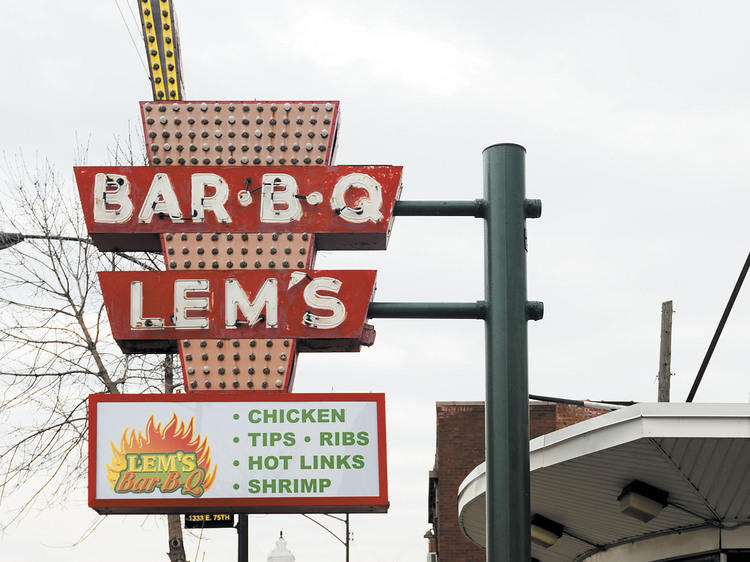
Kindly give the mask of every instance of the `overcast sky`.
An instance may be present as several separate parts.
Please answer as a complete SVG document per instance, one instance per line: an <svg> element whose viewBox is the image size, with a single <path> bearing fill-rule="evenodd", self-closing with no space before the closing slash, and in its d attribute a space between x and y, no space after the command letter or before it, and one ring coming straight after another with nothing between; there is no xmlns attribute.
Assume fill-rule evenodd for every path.
<svg viewBox="0 0 750 562"><path fill-rule="evenodd" d="M746 2L560 0L520 2L432 1L251 2L175 0L181 38L186 100L340 99L342 120L336 163L404 165L403 200L472 199L482 196L481 150L496 142L516 142L527 148L527 196L543 199L543 218L528 223L528 298L545 302L545 319L529 325L529 388L532 393L577 399L656 401L661 302L674 300L673 401L684 401L748 251L750 81ZM89 164L107 163L106 147L138 120L138 101L151 98L137 27L125 0L120 1L127 28L114 1L81 3L40 0L36 2L6 2L0 24L2 85L0 89L1 149L5 154L52 160L71 185L75 139L90 142ZM352 516L352 561L365 562L423 561L427 544L427 475L434 461L435 402L484 399L483 325L477 321L376 321L377 344L357 354L304 355L298 362L296 392L386 392L391 512ZM318 267L378 269L378 300L471 301L483 299L482 223L475 219L435 219L397 218L387 253L319 254ZM0 534L0 557L6 562L107 559L113 562L166 559L166 523L157 517L110 516L76 549L69 548L99 517L86 506L85 483L67 503L33 513ZM744 288L695 400L707 402L747 402L750 398L748 327L750 323L750 287ZM300 515L251 517L251 561L264 562L282 528L299 562L344 560L343 546ZM187 537L188 559L209 562L234 559L237 539L233 530L206 531L202 541ZM14 500L3 498L0 522ZM328 521L341 537L344 526Z"/></svg>

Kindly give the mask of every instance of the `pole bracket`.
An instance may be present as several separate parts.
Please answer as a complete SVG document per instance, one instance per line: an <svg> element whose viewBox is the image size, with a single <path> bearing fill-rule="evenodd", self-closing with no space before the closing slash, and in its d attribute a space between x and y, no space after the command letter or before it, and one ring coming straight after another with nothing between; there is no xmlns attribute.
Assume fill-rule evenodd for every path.
<svg viewBox="0 0 750 562"><path fill-rule="evenodd" d="M539 199L524 199L524 212L525 218L533 219L541 217L542 211L542 201Z"/></svg>
<svg viewBox="0 0 750 562"><path fill-rule="evenodd" d="M544 314L544 303L539 301L527 301L526 306L526 320L537 321L542 319Z"/></svg>
<svg viewBox="0 0 750 562"><path fill-rule="evenodd" d="M478 218L485 218L487 202L483 199L478 199L471 201L396 201L394 205L393 216L466 216Z"/></svg>

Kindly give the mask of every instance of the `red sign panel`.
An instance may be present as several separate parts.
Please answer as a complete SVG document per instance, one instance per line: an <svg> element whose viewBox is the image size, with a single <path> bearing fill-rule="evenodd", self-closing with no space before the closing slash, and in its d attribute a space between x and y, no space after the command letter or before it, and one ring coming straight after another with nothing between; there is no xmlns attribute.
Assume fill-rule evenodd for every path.
<svg viewBox="0 0 750 562"><path fill-rule="evenodd" d="M113 335L124 352L172 352L176 350L176 340L203 338L298 338L305 341L306 350L337 351L358 349L367 316L368 307L374 291L376 271L358 270L281 271L269 270L224 270L190 271L135 271L99 272L99 278L108 312Z"/></svg>
<svg viewBox="0 0 750 562"><path fill-rule="evenodd" d="M400 195L402 167L388 166L316 166L303 168L291 166L255 167L105 167L75 167L75 173L88 231L95 244L102 250L161 251L158 234L170 232L300 232L317 233L317 249L385 249L392 222L394 204Z"/></svg>
<svg viewBox="0 0 750 562"><path fill-rule="evenodd" d="M100 513L204 513L233 511L243 513L385 512L388 505L384 394L298 394L243 391L230 393L156 394L96 394L89 396L89 505Z"/></svg>

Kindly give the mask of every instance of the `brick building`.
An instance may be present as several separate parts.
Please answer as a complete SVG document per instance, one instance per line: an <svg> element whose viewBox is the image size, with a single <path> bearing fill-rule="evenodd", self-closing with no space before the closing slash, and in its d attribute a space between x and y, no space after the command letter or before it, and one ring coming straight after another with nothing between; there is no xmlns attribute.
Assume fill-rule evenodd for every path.
<svg viewBox="0 0 750 562"><path fill-rule="evenodd" d="M434 467L429 476L428 520L433 528L424 536L430 540L429 550L439 562L485 562L485 551L466 538L459 527L457 508L458 487L464 479L485 457L484 426L484 402L437 402L436 407L436 451ZM530 420L530 439L602 414L607 410L574 405L546 402L531 402L529 406Z"/></svg>

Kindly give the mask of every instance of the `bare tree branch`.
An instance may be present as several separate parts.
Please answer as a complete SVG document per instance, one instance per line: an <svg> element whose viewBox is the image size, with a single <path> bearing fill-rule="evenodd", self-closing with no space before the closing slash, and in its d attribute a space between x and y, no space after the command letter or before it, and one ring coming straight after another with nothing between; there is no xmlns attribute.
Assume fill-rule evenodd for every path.
<svg viewBox="0 0 750 562"><path fill-rule="evenodd" d="M63 499L76 488L70 482L83 482L86 471L88 422L88 394L96 392L160 392L164 387L175 388L173 358L139 355L124 356L111 337L96 271L141 268L164 268L159 256L102 254L89 242L73 185L62 180L47 161L29 165L21 156L0 161L0 231L78 238L83 240L31 239L0 251L0 396L0 422L5 427L0 439L0 505L10 493L22 498L19 508L13 511L0 509L0 530L20 519L36 505ZM121 163L128 163L121 145L112 156ZM79 149L79 158L86 158L86 147Z"/></svg>

